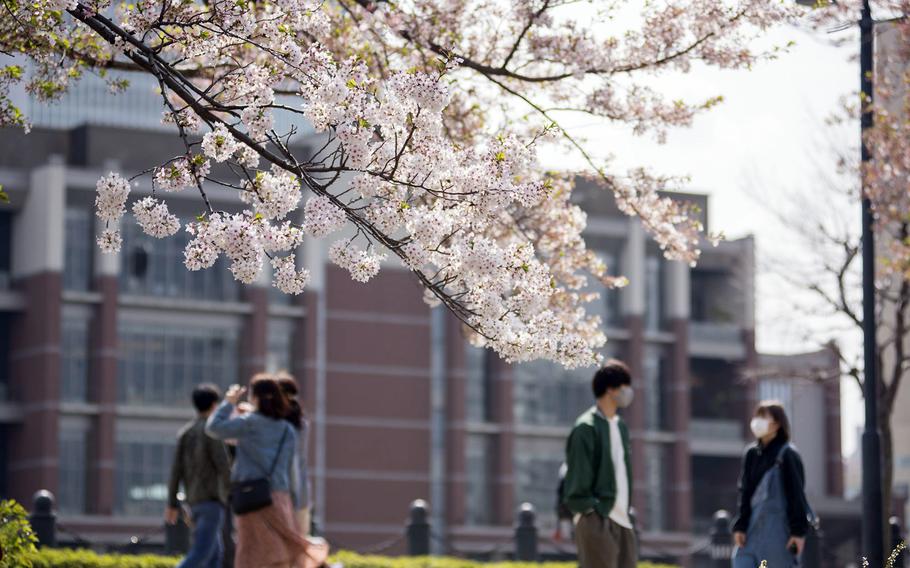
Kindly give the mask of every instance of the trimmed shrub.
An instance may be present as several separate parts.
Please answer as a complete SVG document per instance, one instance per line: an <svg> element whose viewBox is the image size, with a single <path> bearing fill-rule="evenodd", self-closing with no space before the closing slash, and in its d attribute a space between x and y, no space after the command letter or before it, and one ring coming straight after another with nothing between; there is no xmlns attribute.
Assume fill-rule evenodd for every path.
<svg viewBox="0 0 910 568"><path fill-rule="evenodd" d="M577 568L577 562L548 562L544 563L522 562L482 562L450 557L407 557L365 556L350 552L340 551L330 559L329 563L341 563L346 568ZM671 566L648 563L639 563L638 568L675 568Z"/></svg>
<svg viewBox="0 0 910 568"><path fill-rule="evenodd" d="M0 504L0 568L21 568L30 566L29 557L35 552L37 539L28 521L28 515L24 508L13 500L2 500Z"/></svg>
<svg viewBox="0 0 910 568"><path fill-rule="evenodd" d="M346 568L576 568L577 563L572 562L531 563L513 562L495 562L487 563L448 557L405 557L367 556L342 551L332 556L329 561L329 565L339 563ZM28 556L33 568L174 568L180 558L151 555L101 555L88 550L42 549ZM646 563L641 563L638 568L674 568L670 566Z"/></svg>
<svg viewBox="0 0 910 568"><path fill-rule="evenodd" d="M30 556L32 568L175 568L180 558L174 557L146 555L98 554L90 550L78 549L50 549L44 548Z"/></svg>

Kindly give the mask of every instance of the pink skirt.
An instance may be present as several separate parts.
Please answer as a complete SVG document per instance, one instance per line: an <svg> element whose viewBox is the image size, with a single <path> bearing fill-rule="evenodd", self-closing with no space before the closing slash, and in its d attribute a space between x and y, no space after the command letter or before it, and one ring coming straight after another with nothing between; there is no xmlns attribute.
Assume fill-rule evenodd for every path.
<svg viewBox="0 0 910 568"><path fill-rule="evenodd" d="M235 516L236 538L235 568L260 568L277 565L299 568L312 564L308 559L306 552L309 545L298 528L290 493L285 492L272 492L272 505L263 509L241 515Z"/></svg>

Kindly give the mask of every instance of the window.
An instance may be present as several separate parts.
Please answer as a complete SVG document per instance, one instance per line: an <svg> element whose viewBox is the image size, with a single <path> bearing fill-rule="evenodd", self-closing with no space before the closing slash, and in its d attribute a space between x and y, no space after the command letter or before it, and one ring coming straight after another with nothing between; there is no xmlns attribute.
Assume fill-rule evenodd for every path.
<svg viewBox="0 0 910 568"><path fill-rule="evenodd" d="M117 514L132 516L159 516L166 505L168 483L175 445L175 441L171 439L143 440L119 440L116 447L115 492L115 510Z"/></svg>
<svg viewBox="0 0 910 568"><path fill-rule="evenodd" d="M67 207L65 214L65 253L63 283L66 290L84 291L90 289L92 273L92 258L94 253L93 222L92 211L87 208Z"/></svg>
<svg viewBox="0 0 910 568"><path fill-rule="evenodd" d="M661 531L666 529L668 525L668 509L667 504L670 499L670 480L667 478L665 460L668 448L661 444L646 444L645 449L645 456L646 462L645 467L647 494L647 523L650 531Z"/></svg>
<svg viewBox="0 0 910 568"><path fill-rule="evenodd" d="M586 311L591 314L596 314L601 316L602 321L605 326L612 326L621 325L622 317L620 306L620 297L621 289L613 288L607 288L592 278L589 278L589 284L586 290L600 293L600 298L586 304ZM623 275L620 261L623 244L620 240L591 237L589 245L596 254L607 266L607 275L617 277Z"/></svg>
<svg viewBox="0 0 910 568"><path fill-rule="evenodd" d="M669 399L670 393L668 387L670 379L668 361L663 348L657 345L647 345L643 362L644 368L645 415L646 427L651 430L668 430L670 417L669 408Z"/></svg>
<svg viewBox="0 0 910 568"><path fill-rule="evenodd" d="M215 383L223 388L237 382L238 346L236 330L214 327L167 327L121 323L118 397L121 403L132 405L185 405L189 394L197 384L205 382Z"/></svg>
<svg viewBox="0 0 910 568"><path fill-rule="evenodd" d="M737 481L741 473L741 457L714 457L693 455L691 461L692 481L693 529L696 534L707 534L713 523L712 516L718 510L736 511L738 495L737 488Z"/></svg>
<svg viewBox="0 0 910 568"><path fill-rule="evenodd" d="M645 278L646 290L645 325L647 330L654 331L661 329L663 321L664 303L663 292L663 263L659 257L655 256L648 256L646 260L646 264L645 268L646 272Z"/></svg>
<svg viewBox="0 0 910 568"><path fill-rule="evenodd" d="M543 426L570 426L579 415L594 403L591 387L591 380L595 371L594 367L567 370L557 363L546 361L538 361L514 366L514 382L513 393L515 422L519 424Z"/></svg>
<svg viewBox="0 0 910 568"><path fill-rule="evenodd" d="M292 345L294 334L294 321L283 319L272 319L268 322L267 333L267 354L266 369L269 373L284 370L289 372L292 368Z"/></svg>
<svg viewBox="0 0 910 568"><path fill-rule="evenodd" d="M61 425L59 437L59 482L57 498L57 506L60 512L68 514L85 514L86 498L86 481L87 453L86 430Z"/></svg>
<svg viewBox="0 0 910 568"><path fill-rule="evenodd" d="M12 211L0 211L0 289L9 289L11 279L12 217Z"/></svg>
<svg viewBox="0 0 910 568"><path fill-rule="evenodd" d="M602 319L606 325L621 325L622 317L620 306L620 288L615 288L605 289L602 295L602 303L605 311L602 315ZM604 251L603 256L604 260L607 264L608 274L615 277L622 276L622 271L620 263L619 243L616 243L616 250Z"/></svg>
<svg viewBox="0 0 910 568"><path fill-rule="evenodd" d="M495 475L496 437L486 434L468 434L465 443L466 459L466 525L490 525L495 522L494 511L494 493L493 480Z"/></svg>
<svg viewBox="0 0 910 568"><path fill-rule="evenodd" d="M220 301L238 301L241 286L227 269L228 261L221 257L211 268L198 271L188 271L184 265L184 249L192 236L182 230L172 237L159 239L144 234L135 222L125 222L122 227L123 241L122 253L121 289L125 294L146 295L177 298L191 298Z"/></svg>
<svg viewBox="0 0 910 568"><path fill-rule="evenodd" d="M739 388L737 384L741 374L736 365L723 360L703 358L691 358L690 363L691 397L692 417L702 419L717 419L742 420L744 412L752 412L746 409L747 395L745 389Z"/></svg>
<svg viewBox="0 0 910 568"><path fill-rule="evenodd" d="M534 506L539 522L539 527L555 523L559 480L559 470L565 459L565 440L561 438L521 438L516 440L514 455L515 500L517 505L527 502Z"/></svg>
<svg viewBox="0 0 910 568"><path fill-rule="evenodd" d="M691 319L698 322L721 324L732 324L736 322L736 315L742 309L739 305L743 293L738 290L733 275L726 269L713 269L700 266L690 271L691 282L690 287Z"/></svg>
<svg viewBox="0 0 910 568"><path fill-rule="evenodd" d="M759 398L761 401L772 400L780 402L790 420L793 421L795 417L793 405L793 387L792 383L786 380L776 379L764 379L759 384Z"/></svg>
<svg viewBox="0 0 910 568"><path fill-rule="evenodd" d="M477 423L487 422L493 419L492 403L493 399L493 379L492 375L493 355L489 349L476 347L465 342L465 365L467 378L466 389L466 421Z"/></svg>
<svg viewBox="0 0 910 568"><path fill-rule="evenodd" d="M10 376L9 353L10 349L2 349L0 352L0 400L7 400L9 397L9 380ZM0 315L0 345L10 346L11 336L11 322L15 315L6 313ZM7 463L4 461L0 461L0 463ZM0 431L1 436L3 431Z"/></svg>
<svg viewBox="0 0 910 568"><path fill-rule="evenodd" d="M72 402L87 402L87 389L89 366L88 344L89 340L89 320L85 317L76 317L64 314L62 325L61 339L62 344L61 373L61 397L63 401Z"/></svg>

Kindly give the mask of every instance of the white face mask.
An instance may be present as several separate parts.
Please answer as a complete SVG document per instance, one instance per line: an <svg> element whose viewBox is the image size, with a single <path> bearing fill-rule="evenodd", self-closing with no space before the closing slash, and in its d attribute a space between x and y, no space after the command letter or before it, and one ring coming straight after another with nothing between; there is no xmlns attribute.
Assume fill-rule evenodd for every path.
<svg viewBox="0 0 910 568"><path fill-rule="evenodd" d="M751 431L756 438L762 438L768 434L770 429L770 422L767 418L761 417L756 417L752 419L750 425Z"/></svg>
<svg viewBox="0 0 910 568"><path fill-rule="evenodd" d="M618 408L626 408L632 404L634 397L634 391L632 387L624 384L613 396Z"/></svg>

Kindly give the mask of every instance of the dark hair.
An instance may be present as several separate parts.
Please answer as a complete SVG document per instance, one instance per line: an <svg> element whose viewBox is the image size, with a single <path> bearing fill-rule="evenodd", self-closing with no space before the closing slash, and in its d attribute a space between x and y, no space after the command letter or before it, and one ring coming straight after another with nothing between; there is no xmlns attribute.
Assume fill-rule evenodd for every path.
<svg viewBox="0 0 910 568"><path fill-rule="evenodd" d="M262 414L271 418L278 419L284 419L288 411L288 405L286 397L282 392L278 383L273 376L265 373L261 373L254 376L250 383L250 390L252 394L258 401L258 411Z"/></svg>
<svg viewBox="0 0 910 568"><path fill-rule="evenodd" d="M781 402L774 400L768 400L760 403L756 409L755 416L759 416L771 419L779 425L778 437L782 437L784 441L790 442L791 436L791 430L790 423L783 406Z"/></svg>
<svg viewBox="0 0 910 568"><path fill-rule="evenodd" d="M600 398L605 395L608 389L614 389L624 385L631 385L631 374L627 365L621 361L614 359L609 359L595 374L592 380L592 390L595 398Z"/></svg>
<svg viewBox="0 0 910 568"><path fill-rule="evenodd" d="M204 383L196 386L192 393L192 401L195 408L200 413L209 411L221 398L220 389L215 385L211 383Z"/></svg>
<svg viewBox="0 0 910 568"><path fill-rule="evenodd" d="M282 392L285 396L289 408L285 418L295 429L300 430L302 429L304 414L303 410L297 398L299 392L299 388L297 383L293 376L283 370L276 375L276 379Z"/></svg>

